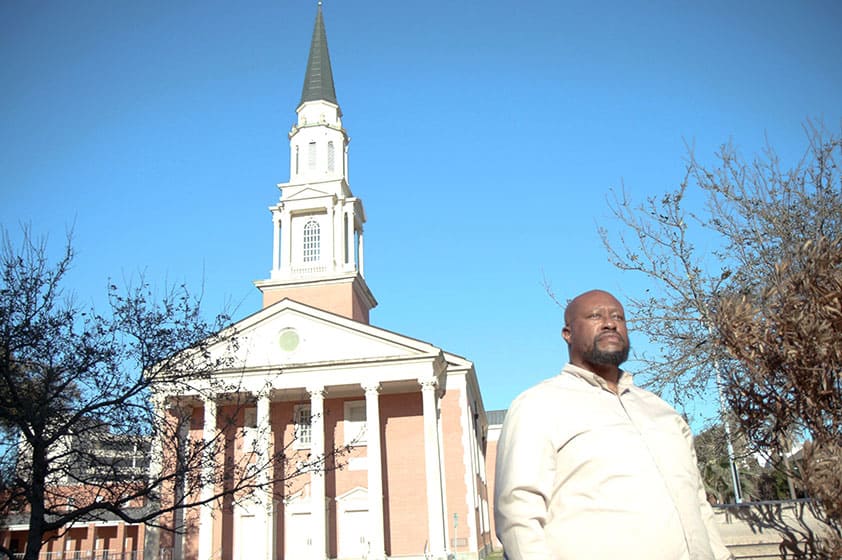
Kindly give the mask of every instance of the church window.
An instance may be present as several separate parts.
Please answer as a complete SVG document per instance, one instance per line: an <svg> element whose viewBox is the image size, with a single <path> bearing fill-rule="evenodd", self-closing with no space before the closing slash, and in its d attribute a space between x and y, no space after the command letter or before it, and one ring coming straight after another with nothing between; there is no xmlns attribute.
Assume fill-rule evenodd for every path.
<svg viewBox="0 0 842 560"><path fill-rule="evenodd" d="M366 416L366 402L361 400L359 401L348 401L345 403L344 434L345 445L365 445L367 441Z"/></svg>
<svg viewBox="0 0 842 560"><path fill-rule="evenodd" d="M316 142L310 142L308 145L308 168L313 171L316 167L316 155L317 157L316 148Z"/></svg>
<svg viewBox="0 0 842 560"><path fill-rule="evenodd" d="M320 255L320 227L318 221L311 217L304 226L303 233L303 262L315 262L319 261Z"/></svg>
<svg viewBox="0 0 842 560"><path fill-rule="evenodd" d="M353 244L354 258L354 262L357 268L360 262L360 254L359 256L360 248L360 233L358 230L354 230L353 236L354 246Z"/></svg>
<svg viewBox="0 0 842 560"><path fill-rule="evenodd" d="M256 408L252 407L249 407L244 409L243 434L242 444L244 450L255 450L257 443L257 419Z"/></svg>
<svg viewBox="0 0 842 560"><path fill-rule="evenodd" d="M257 428L257 412L255 407L248 407L244 409L244 420L243 424L245 428Z"/></svg>
<svg viewBox="0 0 842 560"><path fill-rule="evenodd" d="M296 405L294 411L295 447L310 447L312 440L312 418L310 405Z"/></svg>
<svg viewBox="0 0 842 560"><path fill-rule="evenodd" d="M347 212L344 216L343 238L344 240L344 262L347 263L349 262L349 255L348 232L348 226L349 220Z"/></svg>
<svg viewBox="0 0 842 560"><path fill-rule="evenodd" d="M328 162L328 170L332 172L335 170L335 154L334 145L333 141L329 141L328 144L327 160Z"/></svg>
<svg viewBox="0 0 842 560"><path fill-rule="evenodd" d="M295 174L299 174L299 147L297 144L295 147Z"/></svg>

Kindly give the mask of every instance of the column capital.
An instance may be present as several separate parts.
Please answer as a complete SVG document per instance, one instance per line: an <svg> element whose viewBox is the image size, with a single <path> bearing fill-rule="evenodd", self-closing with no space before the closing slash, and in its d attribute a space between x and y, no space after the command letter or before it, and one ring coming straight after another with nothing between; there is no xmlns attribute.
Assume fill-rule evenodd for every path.
<svg viewBox="0 0 842 560"><path fill-rule="evenodd" d="M360 384L366 394L372 393L377 394L379 393L382 387L379 381L366 381Z"/></svg>
<svg viewBox="0 0 842 560"><path fill-rule="evenodd" d="M166 409L168 413L182 421L187 421L192 415L196 407L190 404L184 403L170 403Z"/></svg>
<svg viewBox="0 0 842 560"><path fill-rule="evenodd" d="M427 378L419 378L417 381L421 387L422 391L433 391L438 387L439 383L437 378L433 377Z"/></svg>
<svg viewBox="0 0 842 560"><path fill-rule="evenodd" d="M214 429L217 420L218 404L215 396L210 396L208 397L203 397L203 406L204 422L206 429Z"/></svg>
<svg viewBox="0 0 842 560"><path fill-rule="evenodd" d="M323 386L307 386L306 389L311 398L320 398L318 397L324 398L327 393L327 389Z"/></svg>

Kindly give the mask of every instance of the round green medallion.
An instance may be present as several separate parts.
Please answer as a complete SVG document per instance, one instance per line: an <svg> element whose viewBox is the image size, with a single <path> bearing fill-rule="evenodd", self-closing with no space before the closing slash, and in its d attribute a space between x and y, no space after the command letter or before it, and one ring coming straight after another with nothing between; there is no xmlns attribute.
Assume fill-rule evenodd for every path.
<svg viewBox="0 0 842 560"><path fill-rule="evenodd" d="M281 349L286 352L291 352L297 349L300 341L300 338L296 330L292 328L286 328L280 332L278 341Z"/></svg>

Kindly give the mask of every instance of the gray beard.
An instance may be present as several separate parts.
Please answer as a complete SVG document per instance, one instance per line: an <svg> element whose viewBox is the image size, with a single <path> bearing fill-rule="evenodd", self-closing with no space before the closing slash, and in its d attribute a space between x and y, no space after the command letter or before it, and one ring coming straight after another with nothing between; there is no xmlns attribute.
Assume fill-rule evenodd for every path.
<svg viewBox="0 0 842 560"><path fill-rule="evenodd" d="M627 346L621 350L611 351L602 351L597 349L595 345L591 350L585 353L584 358L589 362L594 364L614 366L619 366L627 360L629 352L629 347Z"/></svg>

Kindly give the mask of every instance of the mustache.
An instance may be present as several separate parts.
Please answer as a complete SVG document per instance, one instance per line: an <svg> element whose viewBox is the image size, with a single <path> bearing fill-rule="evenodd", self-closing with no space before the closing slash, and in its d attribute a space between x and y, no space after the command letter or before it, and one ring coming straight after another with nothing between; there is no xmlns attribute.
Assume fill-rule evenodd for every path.
<svg viewBox="0 0 842 560"><path fill-rule="evenodd" d="M617 338L624 341L627 341L627 338L622 335L618 332L612 331L604 332L597 335L594 340L598 340L604 337L608 337Z"/></svg>

